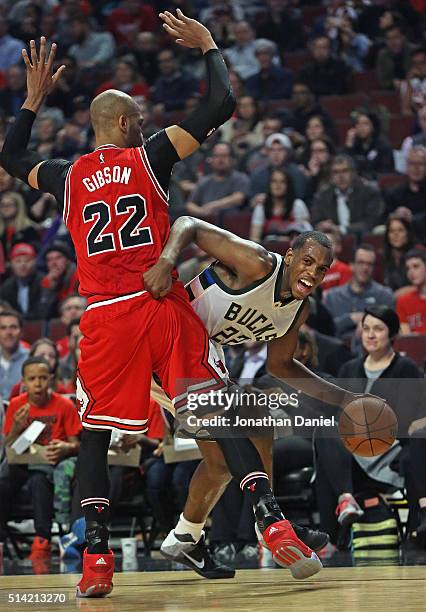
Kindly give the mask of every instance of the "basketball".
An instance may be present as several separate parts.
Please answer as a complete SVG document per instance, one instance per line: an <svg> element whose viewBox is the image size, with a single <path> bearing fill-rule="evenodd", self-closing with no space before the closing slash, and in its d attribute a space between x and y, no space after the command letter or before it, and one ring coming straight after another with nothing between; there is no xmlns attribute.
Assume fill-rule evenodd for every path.
<svg viewBox="0 0 426 612"><path fill-rule="evenodd" d="M395 413L385 400L369 396L365 396L356 399L347 405L340 416L338 429L343 443L351 453L365 457L379 456L391 447L397 435L398 423Z"/></svg>

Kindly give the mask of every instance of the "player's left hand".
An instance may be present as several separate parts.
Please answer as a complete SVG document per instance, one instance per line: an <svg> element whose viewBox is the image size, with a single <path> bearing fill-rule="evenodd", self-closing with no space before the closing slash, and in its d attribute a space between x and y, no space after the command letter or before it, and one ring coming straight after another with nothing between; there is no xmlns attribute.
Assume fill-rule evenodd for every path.
<svg viewBox="0 0 426 612"><path fill-rule="evenodd" d="M172 287L172 277L171 273L173 268L168 262L160 258L156 264L149 270L143 274L144 288L149 291L154 299L158 299L168 294Z"/></svg>

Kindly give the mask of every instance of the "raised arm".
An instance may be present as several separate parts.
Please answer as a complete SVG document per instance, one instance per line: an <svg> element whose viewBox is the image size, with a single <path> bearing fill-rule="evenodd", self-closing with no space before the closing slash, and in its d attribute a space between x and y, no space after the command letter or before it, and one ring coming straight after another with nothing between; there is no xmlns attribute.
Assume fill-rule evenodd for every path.
<svg viewBox="0 0 426 612"><path fill-rule="evenodd" d="M261 246L250 241L240 238L234 234L203 221L189 216L184 216L177 219L173 225L167 242L157 263L143 276L145 288L156 298L166 294L171 288L171 273L177 262L180 254L184 248L193 242L210 256L218 260L248 284L265 276L270 271L272 264L272 259L268 251Z"/></svg>
<svg viewBox="0 0 426 612"><path fill-rule="evenodd" d="M60 200L57 188L60 182L56 179L54 188L49 188L49 184L39 185L38 175L41 165L50 164L50 175L53 173L55 179L61 178L66 165L71 163L61 160L52 160L46 163L37 152L28 150L28 144L31 134L31 129L37 114L46 97L55 86L65 67L61 66L54 74L53 65L57 45L53 43L49 54L46 57L46 37L40 37L40 52L38 57L34 40L30 41L30 58L24 48L22 54L27 69L27 97L14 123L7 134L0 157L0 163L9 174L20 179L36 189L41 188L52 193Z"/></svg>
<svg viewBox="0 0 426 612"><path fill-rule="evenodd" d="M195 151L206 138L211 133L231 117L236 104L229 81L229 75L222 56L215 43L208 29L196 20L186 17L179 8L176 17L171 12L160 13L160 17L164 22L163 27L180 45L189 48L200 48L206 61L206 91L196 108L178 125L174 125L166 128L166 133L181 160Z"/></svg>

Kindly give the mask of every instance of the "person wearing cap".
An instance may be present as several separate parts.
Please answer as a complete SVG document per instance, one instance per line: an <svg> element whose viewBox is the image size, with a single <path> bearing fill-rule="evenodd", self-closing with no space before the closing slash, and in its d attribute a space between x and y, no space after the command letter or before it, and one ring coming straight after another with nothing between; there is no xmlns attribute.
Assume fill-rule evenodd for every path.
<svg viewBox="0 0 426 612"><path fill-rule="evenodd" d="M12 308L22 314L23 318L27 320L35 320L45 318L42 296L42 291L41 283L43 275L36 270L36 251L31 244L21 242L14 245L10 252L9 258L12 275L1 285L0 292L0 299L5 300L10 304Z"/></svg>
<svg viewBox="0 0 426 612"><path fill-rule="evenodd" d="M293 79L293 75L291 71L278 65L274 64L274 59L277 55L277 45L272 41L265 39L257 39L255 42L255 55L261 69L257 72L246 81L246 86L249 93L257 100L269 100L290 98L292 90Z"/></svg>
<svg viewBox="0 0 426 612"><path fill-rule="evenodd" d="M42 280L42 287L50 291L58 306L66 296L76 294L78 290L78 276L75 264L74 264L71 252L65 243L57 241L51 244L45 253L45 258L47 269L47 273ZM53 312L50 312L50 316L57 316L56 308L53 308Z"/></svg>
<svg viewBox="0 0 426 612"><path fill-rule="evenodd" d="M424 466L426 459L426 440L415 433L425 426L424 402L419 401L419 397L424 397L424 382L416 365L412 360L396 352L392 346L399 331L400 323L395 310L383 305L373 305L366 308L362 316L362 341L364 355L346 362L339 371L340 385L355 393L370 393L385 399L395 411L398 421L398 442L382 455L379 462L376 457L360 457L347 451L338 436L317 437L315 443L317 455L317 472L316 485L321 527L329 533L333 544L337 542L339 524L347 527L362 517L364 513L354 497L355 493L368 489L377 493L384 492L391 487L407 487L408 500L414 500L420 505L420 527L426 535L426 482L424 478ZM392 465L397 458L399 463L399 473L394 470ZM333 502L337 503L336 519Z"/></svg>
<svg viewBox="0 0 426 612"><path fill-rule="evenodd" d="M303 198L306 186L306 179L302 171L290 160L292 151L292 144L289 136L280 132L277 132L267 137L264 145L268 159L267 166L254 171L251 177L250 190L250 195L251 205L255 206L259 203L264 202L270 181L273 169L285 169L292 178L294 183L295 192L296 198Z"/></svg>

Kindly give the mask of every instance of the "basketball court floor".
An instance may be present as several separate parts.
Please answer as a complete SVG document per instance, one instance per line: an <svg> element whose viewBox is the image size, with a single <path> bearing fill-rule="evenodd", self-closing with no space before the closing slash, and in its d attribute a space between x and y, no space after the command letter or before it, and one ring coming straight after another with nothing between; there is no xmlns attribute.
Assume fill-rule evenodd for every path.
<svg viewBox="0 0 426 612"><path fill-rule="evenodd" d="M5 575L0 576L0 611L82 610L102 612L164 611L171 612L282 612L341 612L420 611L426 609L426 566L426 554L418 549L403 548L393 559L355 561L349 553L337 553L318 575L304 581L295 581L287 570L266 568L237 570L235 579L229 580L208 581L188 571L170 571L171 563L158 559L138 558L138 572L117 572L114 582L115 586L111 595L103 599L75 599L75 585L78 579L78 567L54 565L42 570L53 572L72 570L77 573L46 574L34 575L34 569L29 561L12 562L5 560L4 567ZM117 556L117 567L121 569L121 559ZM41 602L50 599L53 603Z"/></svg>

